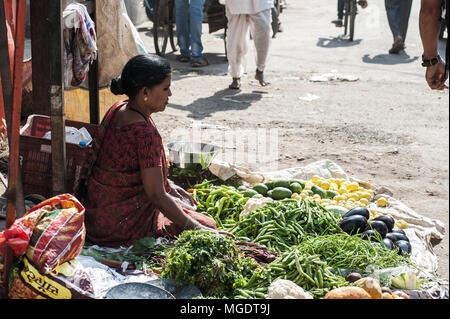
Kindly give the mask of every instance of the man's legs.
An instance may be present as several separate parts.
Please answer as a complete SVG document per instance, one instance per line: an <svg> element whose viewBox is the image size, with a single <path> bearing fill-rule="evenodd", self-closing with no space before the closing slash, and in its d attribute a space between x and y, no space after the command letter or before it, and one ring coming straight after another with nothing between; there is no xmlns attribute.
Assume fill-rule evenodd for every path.
<svg viewBox="0 0 450 319"><path fill-rule="evenodd" d="M249 30L248 16L243 14L241 15L232 15L227 7L226 14L228 20L227 39L226 46L227 44L227 55L229 66L229 73L233 79L232 85L228 86L232 89L240 89L240 79L242 72L242 61L248 50L248 28Z"/></svg>
<svg viewBox="0 0 450 319"><path fill-rule="evenodd" d="M180 51L182 55L190 56L190 44L191 46L190 40L189 27L188 20L189 0L175 0L176 12L176 30L178 42L179 48L180 46Z"/></svg>
<svg viewBox="0 0 450 319"><path fill-rule="evenodd" d="M256 64L257 68L255 77L263 87L270 83L265 82L263 73L265 69L267 58L269 53L271 34L270 36L271 28L271 10L269 9L250 16L250 22L251 32L255 46L256 50Z"/></svg>
<svg viewBox="0 0 450 319"><path fill-rule="evenodd" d="M200 59L203 57L202 52L203 52L202 39L201 41L202 34L203 12L203 6L206 0L190 0L190 20L191 52L191 59Z"/></svg>
<svg viewBox="0 0 450 319"><path fill-rule="evenodd" d="M385 6L388 20L391 31L394 38L399 36L401 37L403 36L402 19L402 2L406 0L385 0Z"/></svg>
<svg viewBox="0 0 450 319"><path fill-rule="evenodd" d="M391 49L390 48L389 53L396 54L405 48L404 44L407 32L412 4L412 0L385 0L385 5L389 23L394 38L394 42Z"/></svg>
<svg viewBox="0 0 450 319"><path fill-rule="evenodd" d="M401 0L402 7L401 5L402 21L402 33L403 41L405 41L407 33L409 21L411 10L412 4L412 0L403 0L402 2Z"/></svg>
<svg viewBox="0 0 450 319"><path fill-rule="evenodd" d="M335 27L342 27L343 23L344 12L345 0L338 0L337 4L338 14L338 18L337 20L333 20L332 23L333 23L337 26Z"/></svg>

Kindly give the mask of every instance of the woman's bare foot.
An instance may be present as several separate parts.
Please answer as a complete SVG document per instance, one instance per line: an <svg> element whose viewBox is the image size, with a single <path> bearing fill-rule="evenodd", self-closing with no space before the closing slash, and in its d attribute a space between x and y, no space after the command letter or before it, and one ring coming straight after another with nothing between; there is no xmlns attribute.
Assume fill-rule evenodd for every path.
<svg viewBox="0 0 450 319"><path fill-rule="evenodd" d="M233 80L231 84L229 85L229 89L240 89L241 85L240 80L240 78L233 78Z"/></svg>
<svg viewBox="0 0 450 319"><path fill-rule="evenodd" d="M260 70L256 69L255 79L258 80L261 86L266 86L270 84L270 83L265 81L264 79L264 75L263 71L258 71Z"/></svg>

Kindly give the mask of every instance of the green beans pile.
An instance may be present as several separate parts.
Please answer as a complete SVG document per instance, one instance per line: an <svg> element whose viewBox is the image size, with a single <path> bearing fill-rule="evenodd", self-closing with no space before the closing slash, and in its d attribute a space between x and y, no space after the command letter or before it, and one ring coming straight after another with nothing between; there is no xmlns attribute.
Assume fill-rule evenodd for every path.
<svg viewBox="0 0 450 319"><path fill-rule="evenodd" d="M299 244L310 236L317 236L342 232L338 225L340 217L331 212L314 202L303 198L298 200L292 199L286 199L269 203L261 207L251 211L248 215L242 217L231 227L224 229L239 238L267 246L272 251L280 252L290 250L292 246Z"/></svg>
<svg viewBox="0 0 450 319"><path fill-rule="evenodd" d="M268 292L268 288L272 282L278 279L284 279L289 280L295 283L311 294L315 298L323 297L327 292L334 288L348 285L348 282L342 277L333 273L331 267L317 255L312 255L304 254L296 247L289 252L286 252L274 261L266 266L259 272L254 273L245 287L235 289L237 294L234 298L238 299L247 298L264 298Z"/></svg>
<svg viewBox="0 0 450 319"><path fill-rule="evenodd" d="M239 217L239 215L248 199L233 186L221 185L215 185L208 181L204 181L203 183L195 185L192 190L193 198L198 202L197 211L209 216L215 220L219 228L227 226L226 222L235 222Z"/></svg>
<svg viewBox="0 0 450 319"><path fill-rule="evenodd" d="M396 267L410 262L407 257L401 256L394 251L387 249L372 242L362 239L360 235L355 235L351 236L345 233L328 235L311 238L301 243L298 248L302 253L319 255L321 259L327 262L331 267L336 268L359 270L364 271L368 267L388 268L392 267Z"/></svg>

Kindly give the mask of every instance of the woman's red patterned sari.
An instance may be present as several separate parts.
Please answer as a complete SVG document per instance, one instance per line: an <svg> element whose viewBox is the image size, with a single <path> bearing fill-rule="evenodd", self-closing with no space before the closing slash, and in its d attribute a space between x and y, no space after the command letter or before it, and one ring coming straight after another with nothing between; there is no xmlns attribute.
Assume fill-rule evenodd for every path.
<svg viewBox="0 0 450 319"><path fill-rule="evenodd" d="M126 105L128 101L121 101L112 106L105 116L99 129L99 135L94 147L92 168L87 180L84 204L86 209L85 220L87 235L87 239L96 244L104 246L129 246L142 237L177 236L182 230L162 214L148 198L145 192L140 173L142 168L161 167L164 176L166 192L171 191L167 178L167 167L163 144L160 134L152 121L146 122L137 122L119 127L110 125L117 111ZM204 225L216 228L215 221L204 215L182 207L184 211Z"/></svg>

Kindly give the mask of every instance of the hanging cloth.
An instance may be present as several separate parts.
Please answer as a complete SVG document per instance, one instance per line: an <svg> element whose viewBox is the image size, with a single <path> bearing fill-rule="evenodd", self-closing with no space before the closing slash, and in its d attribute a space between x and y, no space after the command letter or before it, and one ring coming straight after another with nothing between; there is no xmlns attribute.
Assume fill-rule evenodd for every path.
<svg viewBox="0 0 450 319"><path fill-rule="evenodd" d="M86 6L79 3L72 3L67 6L63 12L64 26L64 52L65 74L65 85L78 86L84 81L89 70L89 66L97 57L97 45L96 40L95 24L88 14Z"/></svg>

